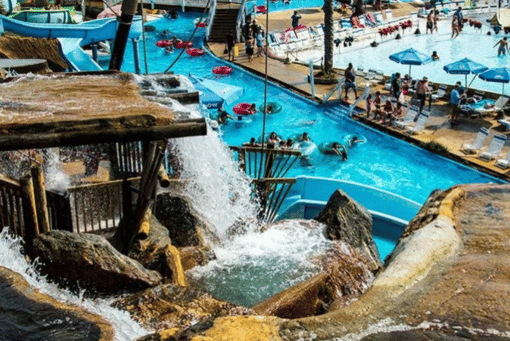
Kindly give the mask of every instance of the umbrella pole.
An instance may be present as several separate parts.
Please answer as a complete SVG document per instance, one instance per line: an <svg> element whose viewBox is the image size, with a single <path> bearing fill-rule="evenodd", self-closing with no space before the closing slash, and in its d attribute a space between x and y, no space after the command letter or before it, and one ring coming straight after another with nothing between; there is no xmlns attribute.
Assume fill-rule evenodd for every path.
<svg viewBox="0 0 510 341"><path fill-rule="evenodd" d="M410 63L409 68L409 77L411 77L411 66L412 66Z"/></svg>
<svg viewBox="0 0 510 341"><path fill-rule="evenodd" d="M477 76L477 74L475 74L475 75L471 81L468 87L466 88L469 88L476 78Z"/></svg>
<svg viewBox="0 0 510 341"><path fill-rule="evenodd" d="M465 87L467 90L467 73L465 76Z"/></svg>

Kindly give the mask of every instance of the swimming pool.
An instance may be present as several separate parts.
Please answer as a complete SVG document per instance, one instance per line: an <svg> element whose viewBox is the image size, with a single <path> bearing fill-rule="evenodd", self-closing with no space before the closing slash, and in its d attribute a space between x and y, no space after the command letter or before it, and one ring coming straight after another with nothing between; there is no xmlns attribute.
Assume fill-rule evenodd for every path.
<svg viewBox="0 0 510 341"><path fill-rule="evenodd" d="M500 182L494 178L411 145L367 127L344 116L344 107L338 106L327 107L317 105L275 85L269 85L268 90L268 101L281 103L284 110L267 118L266 133L276 131L284 137L297 133L307 131L316 144L327 141L338 140L349 133L364 136L369 141L350 150L348 162L342 162L337 158L318 153L312 154L310 163L296 164L287 176L309 175L353 181L389 191L415 201L423 203L433 189L440 188L447 188L459 183L475 183ZM200 57L191 57L184 53L172 70L176 73L197 75L244 87L246 92L240 102L245 102L261 104L263 100L263 83L260 79L238 69L226 76L219 77L212 74L211 68L225 63L207 54ZM245 125L229 124L223 127L223 138L228 145L240 145L253 137L260 137L262 130L262 115L256 114L251 123ZM149 68L151 73L164 71L176 56L179 50L169 53L155 46L158 36L157 32L147 33ZM159 30L167 29L184 40L194 28L193 20L198 13L181 13L179 20L172 21L164 18L151 23ZM123 69L133 72L132 49L127 48ZM234 103L224 108L231 113ZM195 45L199 43L202 37L196 37Z"/></svg>
<svg viewBox="0 0 510 341"><path fill-rule="evenodd" d="M389 55L411 47L427 54L437 51L441 59L425 65L412 67L412 77L418 79L427 76L430 81L447 84L453 84L460 80L464 85L465 75L449 75L442 69L446 65L466 57L491 68L506 67L510 61L510 55L497 57L497 48L492 48L504 35L486 35L489 27L485 24L480 31L466 24L460 36L455 39L451 39L450 20L440 21L438 34L425 34L425 20L420 20L420 27L421 35L408 35L399 40L384 41L375 48L369 47L353 51L349 49L343 49L340 54L334 55L334 67L345 68L350 62L357 68L382 70L387 76L399 71L403 75L409 73L409 66L395 63L389 59ZM502 87L500 83L486 82L476 78L470 87L497 93L501 93ZM468 75L468 84L474 76Z"/></svg>

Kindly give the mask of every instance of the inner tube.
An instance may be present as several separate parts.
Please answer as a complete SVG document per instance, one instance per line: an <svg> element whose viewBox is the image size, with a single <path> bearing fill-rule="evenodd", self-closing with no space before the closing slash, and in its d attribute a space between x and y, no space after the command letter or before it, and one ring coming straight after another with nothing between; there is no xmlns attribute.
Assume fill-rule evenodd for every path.
<svg viewBox="0 0 510 341"><path fill-rule="evenodd" d="M194 26L202 28L206 26L206 23L204 22L199 22L201 23L196 23L196 25Z"/></svg>
<svg viewBox="0 0 510 341"><path fill-rule="evenodd" d="M186 53L191 56L200 56L204 54L205 52L204 50L196 48L190 48L186 50Z"/></svg>
<svg viewBox="0 0 510 341"><path fill-rule="evenodd" d="M339 150L346 153L345 146L342 145L342 143L335 141L331 141L333 142L325 142L321 143L318 147L320 152L323 154L337 156L341 156L341 153L340 155L333 151L333 147L334 143L339 143L340 145Z"/></svg>
<svg viewBox="0 0 510 341"><path fill-rule="evenodd" d="M266 13L267 11L267 10L266 6L257 6L256 9L257 12L260 13Z"/></svg>
<svg viewBox="0 0 510 341"><path fill-rule="evenodd" d="M161 41L156 42L156 46L166 48L164 47L168 47L172 45L173 44L171 40L159 40Z"/></svg>
<svg viewBox="0 0 510 341"><path fill-rule="evenodd" d="M282 110L282 106L279 103L275 102L268 102L266 106L271 108L271 111L267 113L270 114L274 114L279 112ZM265 112L263 104L262 103L259 107L260 112L263 113Z"/></svg>
<svg viewBox="0 0 510 341"><path fill-rule="evenodd" d="M309 142L313 142L312 137L311 139L308 135L309 140L307 141L302 141L300 142L299 140L302 136L304 134L300 133L296 133L298 134L294 134L288 137L288 139L290 139L295 143Z"/></svg>
<svg viewBox="0 0 510 341"><path fill-rule="evenodd" d="M233 70L233 68L226 66L217 66L212 69L212 71L214 74L223 75L230 74Z"/></svg>
<svg viewBox="0 0 510 341"><path fill-rule="evenodd" d="M233 107L233 112L237 114L238 115L252 115L254 114L251 110L250 112L251 104L249 103L239 103Z"/></svg>
<svg viewBox="0 0 510 341"><path fill-rule="evenodd" d="M365 136L356 134L349 134L351 135L347 135L342 138L342 144L346 146L350 145L349 144L349 140L350 142L355 135L358 139L357 145L366 143L367 140Z"/></svg>
<svg viewBox="0 0 510 341"><path fill-rule="evenodd" d="M175 44L176 49L177 48L189 48L193 47L193 43L191 42L182 41Z"/></svg>

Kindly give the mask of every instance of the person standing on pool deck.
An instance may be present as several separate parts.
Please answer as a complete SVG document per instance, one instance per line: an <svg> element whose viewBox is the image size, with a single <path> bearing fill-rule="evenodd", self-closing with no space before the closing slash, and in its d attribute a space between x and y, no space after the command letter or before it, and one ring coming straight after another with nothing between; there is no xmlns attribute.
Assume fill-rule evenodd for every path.
<svg viewBox="0 0 510 341"><path fill-rule="evenodd" d="M428 33L429 29L431 34L433 31L434 23L433 21L434 9L432 9L427 16L426 29L426 33Z"/></svg>
<svg viewBox="0 0 510 341"><path fill-rule="evenodd" d="M400 73L397 72L391 84L393 95L397 100L398 102L402 88L402 82Z"/></svg>
<svg viewBox="0 0 510 341"><path fill-rule="evenodd" d="M508 46L508 42L507 37L505 37L497 42L494 46L495 47L499 44L498 52L498 56L502 55L500 54L506 55L506 51L509 50Z"/></svg>
<svg viewBox="0 0 510 341"><path fill-rule="evenodd" d="M235 57L234 55L234 51L233 51L235 44L234 34L233 31L226 35L226 47L228 51L228 60L230 61L232 56L232 60L233 62Z"/></svg>
<svg viewBox="0 0 510 341"><path fill-rule="evenodd" d="M429 83L428 84L428 79L427 77L423 77L423 79L418 82L416 91L417 97L420 101L419 113L421 113L422 109L425 104L426 98L427 93L430 92Z"/></svg>
<svg viewBox="0 0 510 341"><path fill-rule="evenodd" d="M299 20L302 18L301 15L299 15L297 11L294 11L294 13L291 17L292 21L292 26L295 31L299 25Z"/></svg>
<svg viewBox="0 0 510 341"><path fill-rule="evenodd" d="M459 86L460 85L456 84L453 89L450 95L450 104L452 107L452 113L450 121L451 125L458 124L458 121L460 113L460 104L461 96L459 93Z"/></svg>
<svg viewBox="0 0 510 341"><path fill-rule="evenodd" d="M349 99L348 98L348 91L351 87L354 91L356 99L358 98L357 94L355 77L356 78L355 72L354 72L352 63L349 63L348 67L345 71L345 100Z"/></svg>

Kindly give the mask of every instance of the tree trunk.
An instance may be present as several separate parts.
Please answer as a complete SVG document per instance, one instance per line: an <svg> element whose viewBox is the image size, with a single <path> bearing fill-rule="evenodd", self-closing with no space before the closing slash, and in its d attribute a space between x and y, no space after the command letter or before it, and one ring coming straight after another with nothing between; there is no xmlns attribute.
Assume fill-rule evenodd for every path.
<svg viewBox="0 0 510 341"><path fill-rule="evenodd" d="M329 75L333 68L333 50L334 46L333 39L334 41L333 22L333 0L324 0L324 8L323 6L324 14L325 29L324 36L324 47L325 51L324 58L324 74Z"/></svg>

